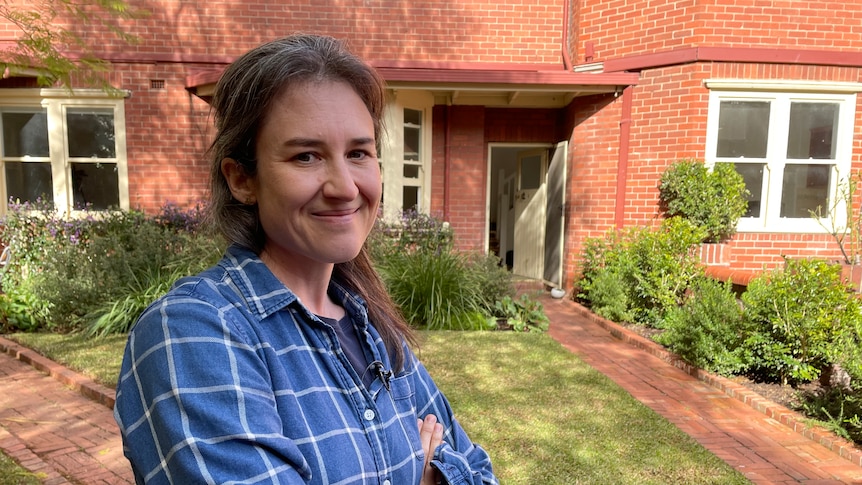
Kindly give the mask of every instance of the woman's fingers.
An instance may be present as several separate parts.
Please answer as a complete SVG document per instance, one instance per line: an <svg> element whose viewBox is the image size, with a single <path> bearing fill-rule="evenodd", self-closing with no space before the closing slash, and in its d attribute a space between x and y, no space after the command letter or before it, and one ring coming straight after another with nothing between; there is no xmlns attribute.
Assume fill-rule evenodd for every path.
<svg viewBox="0 0 862 485"><path fill-rule="evenodd" d="M437 471L429 465L433 457L434 451L443 441L443 426L437 422L436 416L429 414L423 419L416 420L419 428L420 438L425 456L425 462L421 485L433 485L437 483Z"/></svg>

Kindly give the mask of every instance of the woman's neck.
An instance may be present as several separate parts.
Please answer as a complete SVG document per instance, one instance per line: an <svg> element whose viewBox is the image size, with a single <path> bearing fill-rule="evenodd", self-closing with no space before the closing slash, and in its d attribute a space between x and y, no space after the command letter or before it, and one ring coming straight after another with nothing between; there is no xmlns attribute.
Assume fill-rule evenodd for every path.
<svg viewBox="0 0 862 485"><path fill-rule="evenodd" d="M334 266L332 263L322 263L315 261L297 261L293 258L282 257L279 252L269 251L265 248L260 254L261 260L284 285L291 290L312 313L329 318L338 319L344 316L345 312L343 308L329 297L328 290Z"/></svg>

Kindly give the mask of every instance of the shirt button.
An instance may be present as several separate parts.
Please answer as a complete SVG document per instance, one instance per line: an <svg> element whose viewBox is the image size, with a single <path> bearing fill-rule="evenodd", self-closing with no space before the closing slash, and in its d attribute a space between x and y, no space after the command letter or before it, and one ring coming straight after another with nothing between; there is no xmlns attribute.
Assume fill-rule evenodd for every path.
<svg viewBox="0 0 862 485"><path fill-rule="evenodd" d="M363 416L366 420L370 421L374 419L375 417L375 412L371 409L366 409Z"/></svg>

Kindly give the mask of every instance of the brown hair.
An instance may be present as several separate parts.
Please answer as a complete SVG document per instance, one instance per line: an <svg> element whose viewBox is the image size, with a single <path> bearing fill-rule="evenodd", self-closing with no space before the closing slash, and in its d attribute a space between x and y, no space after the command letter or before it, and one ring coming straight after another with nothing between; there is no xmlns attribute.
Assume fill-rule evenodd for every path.
<svg viewBox="0 0 862 485"><path fill-rule="evenodd" d="M226 69L217 84L212 103L217 133L208 151L211 167L210 222L230 243L241 245L259 254L267 238L259 221L257 206L245 204L235 199L221 170L221 161L226 158L234 158L249 177L257 173L255 148L257 133L270 111L274 100L284 91L306 83L326 80L343 82L351 86L366 105L374 124L375 138L379 138L385 102L384 84L376 71L347 49L343 42L328 36L297 34L263 44L242 55ZM402 341L415 342L412 330L400 314L371 263L367 250L364 246L358 256L351 261L334 265L333 279L363 297L368 304L369 317L380 334L391 356L395 370L403 368L405 358Z"/></svg>

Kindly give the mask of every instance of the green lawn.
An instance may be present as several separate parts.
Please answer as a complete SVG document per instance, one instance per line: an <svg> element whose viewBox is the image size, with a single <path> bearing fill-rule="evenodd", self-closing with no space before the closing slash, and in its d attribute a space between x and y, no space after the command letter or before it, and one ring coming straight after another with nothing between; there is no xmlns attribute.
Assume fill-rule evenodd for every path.
<svg viewBox="0 0 862 485"><path fill-rule="evenodd" d="M527 334L508 332L424 332L419 355L448 397L458 417L473 439L487 449L503 484L693 484L746 484L750 482L664 419L636 400L610 380L590 367L545 334ZM80 371L109 386L115 386L124 340L121 336L97 340L45 334L15 334L10 337Z"/></svg>
<svg viewBox="0 0 862 485"><path fill-rule="evenodd" d="M11 458L4 454L0 453L0 485L38 485L42 483L40 477L35 474L28 472L17 464Z"/></svg>

